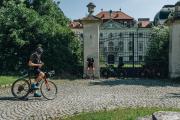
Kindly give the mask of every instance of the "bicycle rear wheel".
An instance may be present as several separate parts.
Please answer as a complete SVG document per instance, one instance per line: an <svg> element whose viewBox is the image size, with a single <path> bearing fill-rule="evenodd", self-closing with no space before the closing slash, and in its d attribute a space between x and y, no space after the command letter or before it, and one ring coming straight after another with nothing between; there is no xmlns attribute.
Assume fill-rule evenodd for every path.
<svg viewBox="0 0 180 120"><path fill-rule="evenodd" d="M51 81L46 81L48 82L43 81L40 88L41 92L43 96L44 97L49 100L52 100L56 98L57 96L57 86L55 85L56 84Z"/></svg>
<svg viewBox="0 0 180 120"><path fill-rule="evenodd" d="M30 85L28 81L24 79L18 79L20 80L16 80L13 84L11 88L12 95L17 98L19 99L23 99L23 98L27 97L30 91Z"/></svg>

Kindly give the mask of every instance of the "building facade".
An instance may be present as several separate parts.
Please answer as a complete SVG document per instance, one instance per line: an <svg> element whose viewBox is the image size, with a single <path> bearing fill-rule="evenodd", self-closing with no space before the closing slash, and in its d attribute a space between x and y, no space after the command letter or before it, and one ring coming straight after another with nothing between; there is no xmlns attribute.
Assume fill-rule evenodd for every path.
<svg viewBox="0 0 180 120"><path fill-rule="evenodd" d="M117 66L120 62L127 63L131 63L133 62L138 64L139 63L143 63L148 47L151 29L151 23L149 19L147 18L139 18L137 22L133 17L132 17L121 11L122 10L116 11L102 11L95 16L99 18L103 21L102 22L99 29L99 42L100 62L102 63L113 64L117 64ZM83 28L82 24L76 21L74 21L70 23L71 30L72 29L79 38L83 45Z"/></svg>

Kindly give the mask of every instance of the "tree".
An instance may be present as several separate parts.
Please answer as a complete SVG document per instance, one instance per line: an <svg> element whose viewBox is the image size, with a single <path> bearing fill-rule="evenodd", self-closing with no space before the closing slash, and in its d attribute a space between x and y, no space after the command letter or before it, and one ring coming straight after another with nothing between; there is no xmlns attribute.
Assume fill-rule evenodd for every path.
<svg viewBox="0 0 180 120"><path fill-rule="evenodd" d="M1 72L12 72L17 71L22 68L26 68L28 60L30 55L37 46L40 43L45 50L45 55L43 58L46 64L46 69L53 69L60 73L63 71L68 72L72 71L78 66L81 53L80 45L73 32L68 27L68 18L65 17L63 13L58 7L52 0L37 0L40 1L45 1L40 4L36 3L36 4L29 1L21 0L10 0L6 1L4 0L0 7L0 56ZM42 5L46 7L43 9L47 11L43 12L38 9L38 5L40 9Z"/></svg>
<svg viewBox="0 0 180 120"><path fill-rule="evenodd" d="M159 69L164 70L167 72L168 70L169 50L169 28L165 26L157 26L159 27L154 27L152 31L150 41L149 48L147 52L147 57L146 55L145 62L148 67L149 66L154 67Z"/></svg>

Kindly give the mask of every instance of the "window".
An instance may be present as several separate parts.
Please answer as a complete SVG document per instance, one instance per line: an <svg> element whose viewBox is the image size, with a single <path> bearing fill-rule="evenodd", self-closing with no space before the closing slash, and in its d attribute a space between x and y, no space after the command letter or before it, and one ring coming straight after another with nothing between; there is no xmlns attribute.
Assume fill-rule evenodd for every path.
<svg viewBox="0 0 180 120"><path fill-rule="evenodd" d="M109 35L109 38L112 38L113 36L113 34L111 32Z"/></svg>
<svg viewBox="0 0 180 120"><path fill-rule="evenodd" d="M143 61L143 56L139 56L139 61Z"/></svg>
<svg viewBox="0 0 180 120"><path fill-rule="evenodd" d="M140 38L144 37L143 36L143 33L139 33L138 36Z"/></svg>
<svg viewBox="0 0 180 120"><path fill-rule="evenodd" d="M83 33L82 34L81 32L80 37L83 38Z"/></svg>
<svg viewBox="0 0 180 120"><path fill-rule="evenodd" d="M125 51L124 50L124 45L123 41L120 41L118 46L119 46L120 53L121 52Z"/></svg>
<svg viewBox="0 0 180 120"><path fill-rule="evenodd" d="M114 48L114 43L113 42L109 42L108 44L108 48L109 52L112 52Z"/></svg>
<svg viewBox="0 0 180 120"><path fill-rule="evenodd" d="M102 38L103 37L103 33L100 33L100 37Z"/></svg>
<svg viewBox="0 0 180 120"><path fill-rule="evenodd" d="M123 61L123 57L119 57L119 63L122 63Z"/></svg>
<svg viewBox="0 0 180 120"><path fill-rule="evenodd" d="M142 52L143 50L143 43L141 42L139 42L138 48L140 49L138 50Z"/></svg>
<svg viewBox="0 0 180 120"><path fill-rule="evenodd" d="M119 50L118 45L116 48L115 46L115 51L117 52Z"/></svg>
<svg viewBox="0 0 180 120"><path fill-rule="evenodd" d="M108 55L108 64L114 64L115 61L113 60L115 60L114 55Z"/></svg>
<svg viewBox="0 0 180 120"><path fill-rule="evenodd" d="M133 49L133 42L131 41L129 41L128 46L129 51L132 51Z"/></svg>
<svg viewBox="0 0 180 120"><path fill-rule="evenodd" d="M129 33L129 37L133 37L134 35L134 33Z"/></svg>
<svg viewBox="0 0 180 120"><path fill-rule="evenodd" d="M104 49L105 53L107 51L107 47L105 47Z"/></svg>
<svg viewBox="0 0 180 120"><path fill-rule="evenodd" d="M109 47L113 47L114 45L114 43L113 42L109 42L108 45Z"/></svg>
<svg viewBox="0 0 180 120"><path fill-rule="evenodd" d="M104 45L103 42L100 42L99 46L100 46L101 49Z"/></svg>
<svg viewBox="0 0 180 120"><path fill-rule="evenodd" d="M133 56L129 56L129 61L133 61Z"/></svg>
<svg viewBox="0 0 180 120"><path fill-rule="evenodd" d="M119 37L122 38L123 36L123 34L121 33L119 33Z"/></svg>

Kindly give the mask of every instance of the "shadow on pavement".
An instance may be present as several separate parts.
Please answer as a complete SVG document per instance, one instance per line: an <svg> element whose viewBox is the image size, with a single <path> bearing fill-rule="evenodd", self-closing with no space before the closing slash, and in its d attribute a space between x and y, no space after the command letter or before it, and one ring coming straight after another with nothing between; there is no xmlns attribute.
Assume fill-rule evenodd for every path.
<svg viewBox="0 0 180 120"><path fill-rule="evenodd" d="M165 80L151 79L147 79L133 78L129 78L127 79L120 79L106 80L98 81L90 82L90 85L102 85L102 86L106 85L110 86L123 85L135 85L139 86L154 87L163 87L167 86L178 87L180 86L180 84L178 84L174 82L169 81L164 79Z"/></svg>
<svg viewBox="0 0 180 120"><path fill-rule="evenodd" d="M18 99L14 97L0 97L0 101L7 101L5 100L10 101L32 101L36 100L47 101L45 98L44 100L41 96L40 98L30 97L22 99Z"/></svg>
<svg viewBox="0 0 180 120"><path fill-rule="evenodd" d="M169 93L165 95L164 98L180 98L180 93Z"/></svg>
<svg viewBox="0 0 180 120"><path fill-rule="evenodd" d="M29 99L18 99L14 97L0 97L0 101L10 100L11 101L27 101Z"/></svg>

